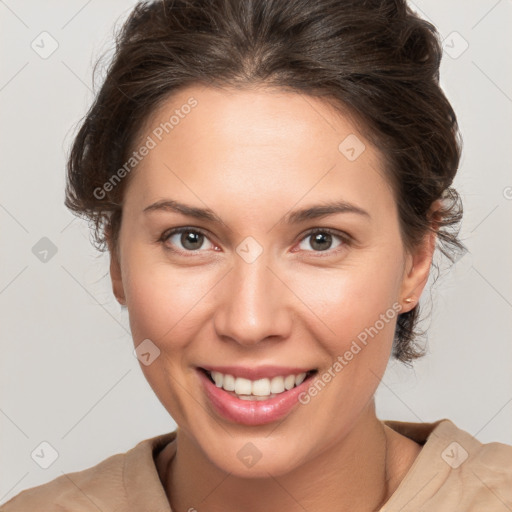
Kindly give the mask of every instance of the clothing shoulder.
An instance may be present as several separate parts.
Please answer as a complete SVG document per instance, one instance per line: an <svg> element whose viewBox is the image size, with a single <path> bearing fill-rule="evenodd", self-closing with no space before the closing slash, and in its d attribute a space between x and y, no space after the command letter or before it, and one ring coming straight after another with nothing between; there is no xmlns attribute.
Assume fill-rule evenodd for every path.
<svg viewBox="0 0 512 512"><path fill-rule="evenodd" d="M113 509L114 505L118 506L125 496L122 477L125 454L116 454L106 459L94 466L81 471L64 474L49 482L23 491L0 507L0 512L44 511L49 512L84 512Z"/></svg>
<svg viewBox="0 0 512 512"><path fill-rule="evenodd" d="M388 422L404 434L422 444L423 448L407 474L392 497L380 511L385 512L420 510L424 512L452 512L457 509L467 512L506 512L512 510L512 446L497 442L482 443L476 438L447 419L443 419L431 424Z"/></svg>
<svg viewBox="0 0 512 512"><path fill-rule="evenodd" d="M443 420L443 429L439 428L435 432L441 438L451 442L445 449L442 456L452 469L463 468L476 470L478 466L483 470L491 471L508 477L512 477L512 446L507 444L496 442L483 443L466 431L458 427L448 420Z"/></svg>
<svg viewBox="0 0 512 512"><path fill-rule="evenodd" d="M494 505L497 510L512 510L512 446L498 442L481 443L473 438L469 433L454 426L454 430L457 434L455 441L445 449L444 456L445 460L455 459L454 466L451 470L451 478L459 484L461 489L465 491L467 500L471 499L476 511L478 504ZM488 508L489 511L495 508Z"/></svg>
<svg viewBox="0 0 512 512"><path fill-rule="evenodd" d="M127 452L113 455L96 465L78 472L67 473L47 483L23 491L0 507L0 512L95 512L102 511L131 512L137 510L150 510L154 512L170 512L170 508L155 462L155 457L169 442L175 450L176 431L142 440Z"/></svg>
<svg viewBox="0 0 512 512"><path fill-rule="evenodd" d="M450 422L443 422L442 427L437 430L439 451L444 471L440 469L439 473L442 477L439 482L439 487L426 502L429 506L424 506L424 510L428 511L463 510L469 512L478 512L484 510L488 512L507 512L512 510L512 446L497 442L482 443L469 433L459 428Z"/></svg>

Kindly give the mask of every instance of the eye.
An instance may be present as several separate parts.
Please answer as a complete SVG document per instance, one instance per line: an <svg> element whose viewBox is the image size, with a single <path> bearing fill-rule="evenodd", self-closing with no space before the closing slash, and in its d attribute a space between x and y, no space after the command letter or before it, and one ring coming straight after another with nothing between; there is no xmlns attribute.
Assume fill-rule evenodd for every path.
<svg viewBox="0 0 512 512"><path fill-rule="evenodd" d="M192 252L196 252L203 247L205 240L212 246L209 248L216 247L200 229L189 227L180 227L164 232L159 240L159 241L165 244L169 249L179 253ZM177 250L167 246L170 245L175 247L178 246Z"/></svg>
<svg viewBox="0 0 512 512"><path fill-rule="evenodd" d="M333 237L338 239L342 242L338 244L338 248L342 248L349 243L349 236L327 228L316 228L309 231L301 240L300 249L308 251L310 250L303 245L309 245L309 247L313 249L313 252L324 252L329 251L329 255L333 252L339 252L336 250L330 251L333 243ZM310 239L309 243L305 242L309 237Z"/></svg>
<svg viewBox="0 0 512 512"><path fill-rule="evenodd" d="M210 245L209 249L218 250L217 246L211 242L206 234L201 229L183 226L185 227L174 228L163 233L159 240L168 249L174 252L183 254L188 253L200 252L206 242ZM350 242L350 236L327 228L315 228L306 233L303 237L299 246L299 250L318 253L326 252L330 255L344 249ZM338 249L331 250L333 242L333 238L339 240ZM311 238L309 245L305 242L307 238ZM313 251L304 246L306 243Z"/></svg>

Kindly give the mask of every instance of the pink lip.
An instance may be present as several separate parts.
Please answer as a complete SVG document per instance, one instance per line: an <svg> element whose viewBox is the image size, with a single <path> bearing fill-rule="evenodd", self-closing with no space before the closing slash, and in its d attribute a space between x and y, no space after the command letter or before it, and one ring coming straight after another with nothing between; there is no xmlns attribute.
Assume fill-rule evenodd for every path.
<svg viewBox="0 0 512 512"><path fill-rule="evenodd" d="M298 396L309 387L311 378L308 378L298 386L282 393L275 397L260 401L250 401L242 400L230 394L221 388L217 387L207 376L202 370L196 369L206 394L215 411L225 418L236 423L250 426L266 424L279 420L288 414L295 405L299 404Z"/></svg>
<svg viewBox="0 0 512 512"><path fill-rule="evenodd" d="M217 371L223 374L228 374L237 377L245 378L251 380L256 380L266 378L272 379L273 377L280 376L296 375L313 370L313 368L309 368L305 369L296 367L290 367L263 365L265 366L253 367L231 366L202 366L202 368L210 372L213 371Z"/></svg>

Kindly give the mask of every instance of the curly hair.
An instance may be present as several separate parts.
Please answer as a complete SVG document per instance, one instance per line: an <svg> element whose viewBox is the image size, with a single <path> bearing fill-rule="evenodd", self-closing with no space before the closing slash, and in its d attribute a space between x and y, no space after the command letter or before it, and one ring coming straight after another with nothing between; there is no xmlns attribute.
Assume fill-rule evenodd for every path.
<svg viewBox="0 0 512 512"><path fill-rule="evenodd" d="M93 229L93 241L99 250L116 250L122 215L123 194L130 176L101 194L96 193L122 166L133 149L141 128L155 109L177 91L196 84L239 88L266 85L322 98L344 113L349 112L363 128L365 135L381 153L385 171L392 186L398 209L401 235L406 248L414 248L428 231L435 231L437 248L453 262L455 253L465 248L458 237L462 208L460 197L451 185L458 169L462 144L455 113L439 85L439 69L442 53L438 34L434 26L416 15L403 0L162 0L154 2L143 1L137 4L117 34L115 51L102 84L74 139L68 159L65 205L77 215L87 218ZM405 364L425 354L417 342L419 310L418 306L398 316L392 355ZM429 211L436 200L441 204L433 224Z"/></svg>

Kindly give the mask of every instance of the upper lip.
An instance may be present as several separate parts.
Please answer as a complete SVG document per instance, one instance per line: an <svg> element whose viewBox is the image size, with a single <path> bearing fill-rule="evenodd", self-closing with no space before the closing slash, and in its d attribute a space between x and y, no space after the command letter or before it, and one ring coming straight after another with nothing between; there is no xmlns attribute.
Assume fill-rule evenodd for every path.
<svg viewBox="0 0 512 512"><path fill-rule="evenodd" d="M209 372L216 371L224 374L228 374L236 377L245 378L251 380L256 380L266 378L271 379L274 377L280 376L297 375L301 373L306 373L316 369L312 368L307 368L291 367L266 365L257 367L227 366L218 366L208 365L199 367Z"/></svg>

